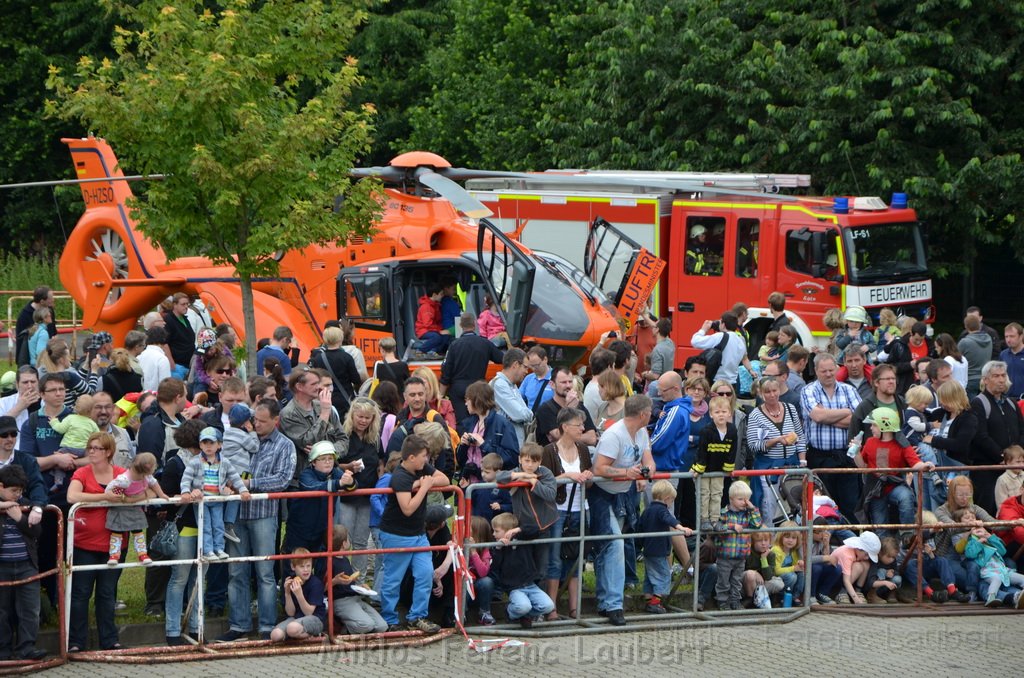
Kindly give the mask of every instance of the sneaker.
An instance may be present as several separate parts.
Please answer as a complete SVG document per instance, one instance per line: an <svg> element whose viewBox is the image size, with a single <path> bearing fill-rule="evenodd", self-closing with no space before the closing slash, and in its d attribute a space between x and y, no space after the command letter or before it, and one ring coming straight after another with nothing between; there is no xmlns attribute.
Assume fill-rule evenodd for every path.
<svg viewBox="0 0 1024 678"><path fill-rule="evenodd" d="M531 629L533 625L533 619L528 614L518 619L521 628L526 629Z"/></svg>
<svg viewBox="0 0 1024 678"><path fill-rule="evenodd" d="M183 637L179 635L180 636L166 636L166 645L170 647L184 646L188 646L190 644Z"/></svg>
<svg viewBox="0 0 1024 678"><path fill-rule="evenodd" d="M146 607L144 611L145 616L150 617L159 618L164 616L164 611L162 607Z"/></svg>
<svg viewBox="0 0 1024 678"><path fill-rule="evenodd" d="M810 606L812 607L819 606L820 604L818 600L816 598L812 597L810 601Z"/></svg>
<svg viewBox="0 0 1024 678"><path fill-rule="evenodd" d="M215 642L220 643L230 643L245 640L248 638L249 632L245 632L233 630L228 630L227 632L216 638Z"/></svg>
<svg viewBox="0 0 1024 678"><path fill-rule="evenodd" d="M1018 591L1013 597L1013 603L1015 608L1019 610L1024 608L1024 596L1022 591Z"/></svg>
<svg viewBox="0 0 1024 678"><path fill-rule="evenodd" d="M1002 603L997 596L994 595L989 597L986 601L985 606L988 608L994 608L998 607L1002 605Z"/></svg>
<svg viewBox="0 0 1024 678"><path fill-rule="evenodd" d="M623 610L619 609L607 611L605 615L608 619L610 624L614 626L622 626L626 625L626 621L624 617Z"/></svg>
<svg viewBox="0 0 1024 678"><path fill-rule="evenodd" d="M121 612L127 610L127 604L122 600L116 600L114 608L116 612Z"/></svg>
<svg viewBox="0 0 1024 678"><path fill-rule="evenodd" d="M218 560L219 558L215 552L211 551L209 552L204 552L203 557L206 560Z"/></svg>
<svg viewBox="0 0 1024 678"><path fill-rule="evenodd" d="M138 558L138 562L144 566L152 566L154 562L148 555L140 555Z"/></svg>
<svg viewBox="0 0 1024 678"><path fill-rule="evenodd" d="M844 604L851 604L851 600L848 593L845 591L841 591L836 597L834 601L837 604L843 605Z"/></svg>
<svg viewBox="0 0 1024 678"><path fill-rule="evenodd" d="M493 626L496 622L492 614L484 612L480 614L479 621L480 625L485 626Z"/></svg>
<svg viewBox="0 0 1024 678"><path fill-rule="evenodd" d="M865 596L865 599L868 604L885 604L885 599L880 596L875 588L871 588Z"/></svg>
<svg viewBox="0 0 1024 678"><path fill-rule="evenodd" d="M940 604L947 602L949 599L949 593L943 589L938 590L934 590L930 597L931 601L935 603Z"/></svg>
<svg viewBox="0 0 1024 678"><path fill-rule="evenodd" d="M218 560L225 560L229 558L230 557L225 551L221 550L218 551L217 550L215 554Z"/></svg>
<svg viewBox="0 0 1024 678"><path fill-rule="evenodd" d="M701 522L700 527L700 532L709 532L713 530L713 525L711 521L705 521L707 520Z"/></svg>
<svg viewBox="0 0 1024 678"><path fill-rule="evenodd" d="M43 649L31 649L20 652L18 656L21 660L32 661L39 661L48 655L47 651Z"/></svg>
<svg viewBox="0 0 1024 678"><path fill-rule="evenodd" d="M822 605L835 605L836 601L834 600L826 594L821 593L816 596L816 601Z"/></svg>
<svg viewBox="0 0 1024 678"><path fill-rule="evenodd" d="M971 598L970 594L963 592L959 590L954 590L952 594L948 595L950 600L958 603L967 603L971 602Z"/></svg>
<svg viewBox="0 0 1024 678"><path fill-rule="evenodd" d="M395 624L389 624L386 632L391 633L403 632L408 630L405 625L401 623Z"/></svg>
<svg viewBox="0 0 1024 678"><path fill-rule="evenodd" d="M440 626L432 622L426 618L421 618L407 623L409 630L418 630L427 635L432 635L437 633L441 630Z"/></svg>
<svg viewBox="0 0 1024 678"><path fill-rule="evenodd" d="M651 599L645 607L645 612L652 614L663 614L667 613L666 608L662 605L660 601L656 599Z"/></svg>
<svg viewBox="0 0 1024 678"><path fill-rule="evenodd" d="M235 534L233 526L225 526L224 533L224 538L234 543L240 543L239 537Z"/></svg>
<svg viewBox="0 0 1024 678"><path fill-rule="evenodd" d="M117 566L120 560L116 557L110 557L107 562L107 566L113 567Z"/></svg>

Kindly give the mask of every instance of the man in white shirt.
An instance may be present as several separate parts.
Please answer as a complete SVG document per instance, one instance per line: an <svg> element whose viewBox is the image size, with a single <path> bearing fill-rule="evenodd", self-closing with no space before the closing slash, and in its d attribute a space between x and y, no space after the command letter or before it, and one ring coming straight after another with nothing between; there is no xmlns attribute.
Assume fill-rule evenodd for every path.
<svg viewBox="0 0 1024 678"><path fill-rule="evenodd" d="M8 396L0 398L0 416L13 416L18 426L19 434L13 449L22 449L20 433L21 428L27 419L31 410L41 401L38 386L38 373L35 367L27 364L18 368L17 375L17 392Z"/></svg>
<svg viewBox="0 0 1024 678"><path fill-rule="evenodd" d="M161 381L166 378L171 376L171 359L168 354L167 343L167 332L163 327L153 326L147 332L146 341L147 345L138 358L139 363L142 368L143 389L147 391L156 391Z"/></svg>
<svg viewBox="0 0 1024 678"><path fill-rule="evenodd" d="M750 363L747 353L746 343L737 332L739 325L737 316L729 311L722 314L720 324L719 331L708 334L712 329L712 320L706 320L700 329L691 337L691 345L695 348L702 350L718 347L722 340L722 335L718 332L724 332L728 334L728 342L721 348L722 358L720 367L715 375L710 375L710 381L724 381L730 384L736 383L740 364L744 365L752 378L756 379L757 375Z"/></svg>

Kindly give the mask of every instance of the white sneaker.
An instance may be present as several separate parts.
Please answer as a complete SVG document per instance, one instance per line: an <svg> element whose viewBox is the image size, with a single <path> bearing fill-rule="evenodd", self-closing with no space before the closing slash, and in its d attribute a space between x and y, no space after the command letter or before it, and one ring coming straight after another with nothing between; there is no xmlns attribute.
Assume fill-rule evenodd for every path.
<svg viewBox="0 0 1024 678"><path fill-rule="evenodd" d="M219 559L218 555L214 552L210 551L212 552L205 552L202 557L206 560L217 560Z"/></svg>
<svg viewBox="0 0 1024 678"><path fill-rule="evenodd" d="M221 550L220 550L215 553L217 559L224 560L228 559L230 557L225 551Z"/></svg>

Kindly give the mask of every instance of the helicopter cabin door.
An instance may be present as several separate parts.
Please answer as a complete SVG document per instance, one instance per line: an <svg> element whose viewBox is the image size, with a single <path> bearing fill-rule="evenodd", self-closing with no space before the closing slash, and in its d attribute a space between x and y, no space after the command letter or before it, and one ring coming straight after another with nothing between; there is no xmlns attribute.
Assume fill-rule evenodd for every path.
<svg viewBox="0 0 1024 678"><path fill-rule="evenodd" d="M379 342L383 337L391 337L394 333L394 320L391 315L394 305L390 300L391 278L391 271L388 265L345 268L338 275L338 318L348 318L359 331L355 333L354 341L371 365L381 357Z"/></svg>
<svg viewBox="0 0 1024 678"><path fill-rule="evenodd" d="M508 236L487 219L480 219L477 242L477 258L487 290L503 312L506 329L512 345L520 345L525 335L530 313L536 267L534 261L520 250Z"/></svg>
<svg viewBox="0 0 1024 678"><path fill-rule="evenodd" d="M666 264L656 256L603 218L597 217L590 225L584 255L584 271L602 291L606 293L616 305L621 315L627 322L627 330L643 312L646 304Z"/></svg>

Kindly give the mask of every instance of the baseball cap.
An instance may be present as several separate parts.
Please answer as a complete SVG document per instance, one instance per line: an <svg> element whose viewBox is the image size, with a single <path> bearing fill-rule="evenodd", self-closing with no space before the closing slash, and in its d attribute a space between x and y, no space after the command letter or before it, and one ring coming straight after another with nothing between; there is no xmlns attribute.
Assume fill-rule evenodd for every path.
<svg viewBox="0 0 1024 678"><path fill-rule="evenodd" d="M205 428L200 432L199 439L200 442L207 441L212 441L221 442L222 438L221 433L217 428L211 426Z"/></svg>
<svg viewBox="0 0 1024 678"><path fill-rule="evenodd" d="M15 418L10 416L0 416L0 434L12 432L18 432L19 428Z"/></svg>
<svg viewBox="0 0 1024 678"><path fill-rule="evenodd" d="M252 416L252 412L245 404L239 403L232 407L228 414L229 422L232 427L240 427L246 422L251 420Z"/></svg>
<svg viewBox="0 0 1024 678"><path fill-rule="evenodd" d="M424 522L428 525L438 525L446 521L452 514L452 508L446 504L430 504L425 511L424 516Z"/></svg>
<svg viewBox="0 0 1024 678"><path fill-rule="evenodd" d="M878 562L878 556L881 546L880 541L877 535L870 531L863 531L860 536L850 537L844 540L844 545L865 551L873 562Z"/></svg>
<svg viewBox="0 0 1024 678"><path fill-rule="evenodd" d="M337 453L334 447L334 444L329 441L319 441L313 445L307 459L311 463L318 458L325 455L330 455L337 458Z"/></svg>
<svg viewBox="0 0 1024 678"><path fill-rule="evenodd" d="M85 343L85 351L97 351L105 344L113 342L113 337L109 332L101 331L94 334L87 339Z"/></svg>

